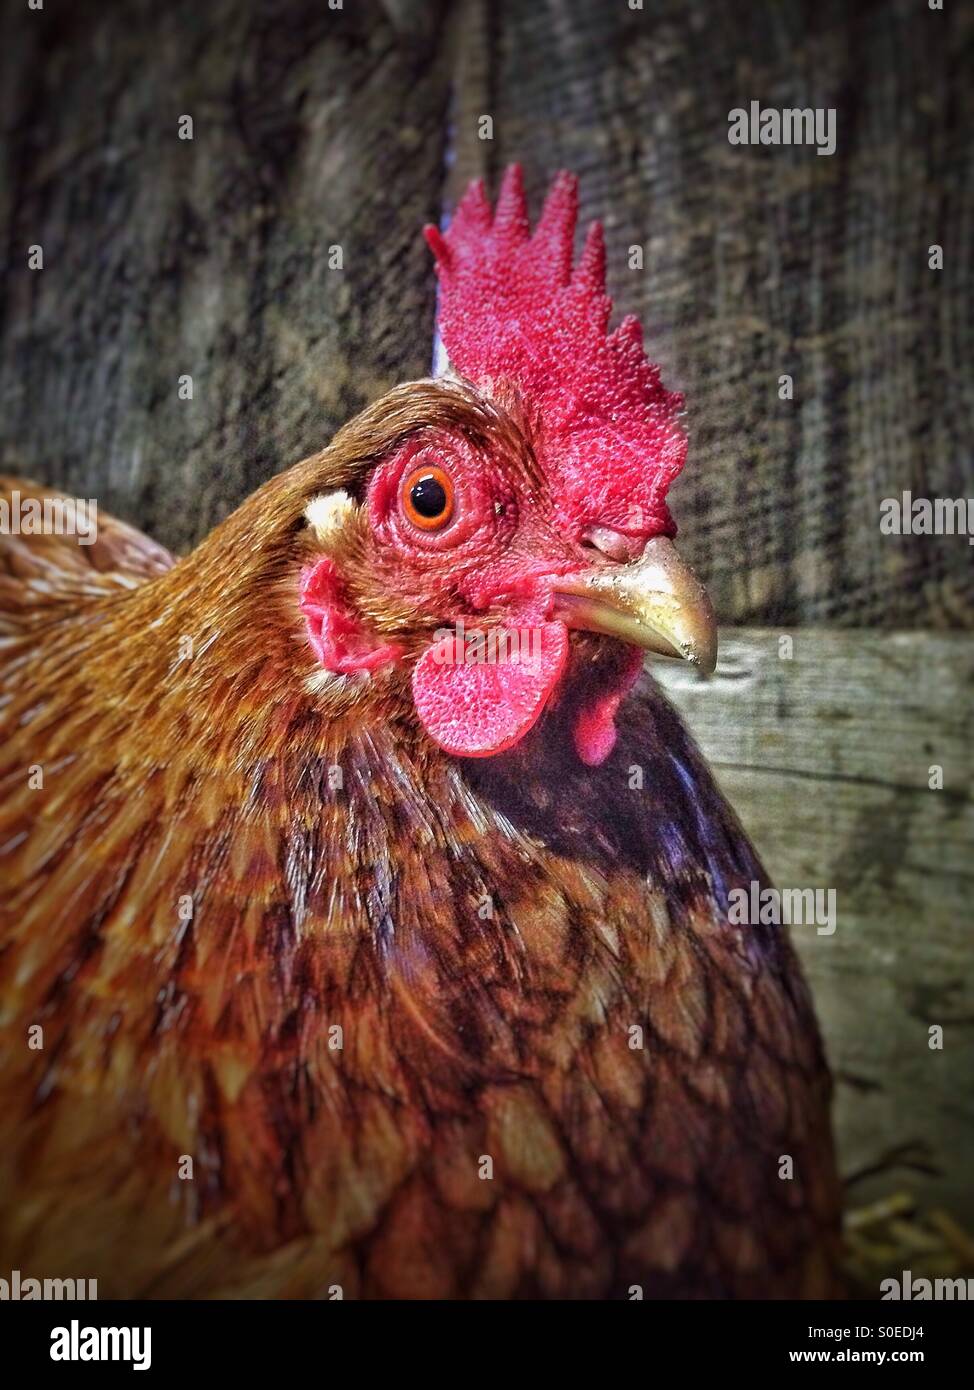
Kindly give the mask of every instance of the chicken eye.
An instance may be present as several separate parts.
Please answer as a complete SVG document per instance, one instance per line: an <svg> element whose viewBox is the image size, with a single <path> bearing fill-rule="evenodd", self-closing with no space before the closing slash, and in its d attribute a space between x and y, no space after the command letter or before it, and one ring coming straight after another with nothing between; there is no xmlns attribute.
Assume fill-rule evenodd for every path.
<svg viewBox="0 0 974 1390"><path fill-rule="evenodd" d="M412 470L405 479L402 489L403 509L409 521L418 528L427 531L442 529L450 520L454 509L454 491L452 481L446 471L436 466L426 466Z"/></svg>

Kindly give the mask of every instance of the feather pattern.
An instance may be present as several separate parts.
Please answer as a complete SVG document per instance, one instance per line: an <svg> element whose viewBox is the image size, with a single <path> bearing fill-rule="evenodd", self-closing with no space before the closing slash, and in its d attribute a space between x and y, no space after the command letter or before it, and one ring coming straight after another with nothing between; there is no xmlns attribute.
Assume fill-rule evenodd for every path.
<svg viewBox="0 0 974 1390"><path fill-rule="evenodd" d="M575 645L569 693L513 751L479 763L452 760L422 735L408 702L408 681L391 672L363 702L351 686L306 693L315 666L295 606L308 502L326 488L350 486L377 446L375 417L365 417L332 448L270 482L190 557L178 563L109 519L90 558L62 537L3 543L5 630L2 658L0 1005L5 1060L0 1081L0 1264L50 1275L98 1277L101 1296L322 1296L338 1284L347 1297L623 1297L638 1283L647 1296L827 1295L834 1290L838 1197L828 1124L829 1080L809 999L783 932L727 924L726 893L764 874L681 724L649 679L626 705L617 746L602 767L586 768L567 752L574 707L621 652L592 640ZM409 429L410 406L398 397L384 414L383 443ZM778 1178L783 1154L794 1159L794 1180ZM43 1049L27 1046L32 1026L43 1027Z"/></svg>

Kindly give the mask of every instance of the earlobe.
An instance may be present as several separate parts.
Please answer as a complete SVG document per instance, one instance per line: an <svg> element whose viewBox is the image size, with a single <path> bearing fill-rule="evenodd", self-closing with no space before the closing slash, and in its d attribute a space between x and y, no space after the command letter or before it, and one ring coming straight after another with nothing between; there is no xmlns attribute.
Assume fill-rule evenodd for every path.
<svg viewBox="0 0 974 1390"><path fill-rule="evenodd" d="M351 496L341 488L329 493L317 495L308 502L304 514L307 522L320 546L329 552L348 530L355 518L357 505Z"/></svg>
<svg viewBox="0 0 974 1390"><path fill-rule="evenodd" d="M399 644L383 641L365 630L347 603L340 574L334 561L328 557L320 557L305 568L301 573L299 606L305 619L309 642L323 668L336 674L347 674L357 671L373 671L381 666L398 660L403 650Z"/></svg>

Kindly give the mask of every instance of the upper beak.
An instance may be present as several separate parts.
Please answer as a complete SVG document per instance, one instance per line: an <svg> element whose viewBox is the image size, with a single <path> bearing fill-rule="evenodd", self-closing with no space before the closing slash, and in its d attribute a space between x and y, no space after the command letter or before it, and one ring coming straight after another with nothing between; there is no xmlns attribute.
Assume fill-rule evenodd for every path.
<svg viewBox="0 0 974 1390"><path fill-rule="evenodd" d="M602 633L651 651L688 660L708 674L715 670L717 654L717 628L714 610L705 589L691 569L680 560L670 539L658 536L648 542L639 558L630 564L598 567L557 578L551 585L555 600L555 615L571 627Z"/></svg>

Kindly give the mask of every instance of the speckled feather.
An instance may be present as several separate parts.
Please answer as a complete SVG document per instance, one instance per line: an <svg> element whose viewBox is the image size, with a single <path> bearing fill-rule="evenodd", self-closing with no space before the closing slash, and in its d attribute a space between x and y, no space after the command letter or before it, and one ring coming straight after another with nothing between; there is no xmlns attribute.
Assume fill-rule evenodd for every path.
<svg viewBox="0 0 974 1390"><path fill-rule="evenodd" d="M648 1297L823 1295L833 1291L839 1205L828 1118L829 1082L810 1002L785 934L726 924L726 892L763 874L680 722L648 678L622 709L618 745L601 768L582 767L566 733L573 705L621 650L576 636L568 692L514 751L477 763L445 756L418 727L404 674L321 684L296 606L298 575L312 545L302 519L308 500L327 486L357 487L375 458L431 414L462 424L463 406L439 387L400 388L342 432L329 449L270 481L192 555L171 567L161 550L104 516L97 548L49 537L0 538L2 752L0 990L4 1059L0 1080L0 1266L50 1276L98 1277L100 1296L319 1296L338 1283L347 1296L622 1297L637 1283ZM29 1026L44 1026L43 1051L25 1046ZM177 1179L180 1155L194 1157L194 1181ZM794 1157L795 1180L778 1180L780 1155ZM389 608L372 614L389 631L403 618ZM28 786L30 766L44 767L43 790ZM644 789L630 789L630 766L643 768Z"/></svg>

